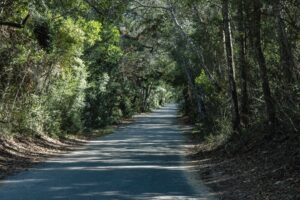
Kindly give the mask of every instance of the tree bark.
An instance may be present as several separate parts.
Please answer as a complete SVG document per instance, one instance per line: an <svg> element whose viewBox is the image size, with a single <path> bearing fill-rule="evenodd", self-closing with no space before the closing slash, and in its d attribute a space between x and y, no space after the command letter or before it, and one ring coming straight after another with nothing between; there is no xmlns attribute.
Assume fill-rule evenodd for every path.
<svg viewBox="0 0 300 200"><path fill-rule="evenodd" d="M254 44L255 54L259 67L262 84L264 98L266 106L266 109L268 117L268 121L271 128L273 129L275 124L276 118L276 112L273 98L272 97L270 88L269 84L268 75L265 57L262 49L261 34L261 4L260 0L253 0L253 24L252 28L253 34L253 40Z"/></svg>
<svg viewBox="0 0 300 200"><path fill-rule="evenodd" d="M223 25L225 40L225 48L227 64L228 78L230 89L230 93L232 100L232 121L233 129L236 133L240 131L240 118L238 100L237 90L235 78L234 74L233 61L232 40L230 29L229 12L229 1L227 0L222 0L222 9L223 21Z"/></svg>

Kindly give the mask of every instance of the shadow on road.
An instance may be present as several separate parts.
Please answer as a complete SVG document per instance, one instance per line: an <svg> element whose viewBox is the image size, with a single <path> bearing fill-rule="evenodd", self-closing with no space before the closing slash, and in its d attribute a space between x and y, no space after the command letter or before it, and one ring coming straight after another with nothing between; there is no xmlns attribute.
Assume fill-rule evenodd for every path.
<svg viewBox="0 0 300 200"><path fill-rule="evenodd" d="M176 124L177 110L175 105L171 105L162 109L154 111L153 113L136 117L136 122L124 128L119 129L113 134L100 139L92 141L83 149L64 156L59 158L52 159L27 172L22 173L1 182L0 195L0 200L42 200L67 199L74 200L97 199L101 200L110 199L136 199L140 200L159 199L195 199L204 200L213 199L212 194L203 186L197 189L190 183L186 176L185 172L192 171L192 167L187 164L183 165L181 158L182 154L183 137L179 128Z"/></svg>

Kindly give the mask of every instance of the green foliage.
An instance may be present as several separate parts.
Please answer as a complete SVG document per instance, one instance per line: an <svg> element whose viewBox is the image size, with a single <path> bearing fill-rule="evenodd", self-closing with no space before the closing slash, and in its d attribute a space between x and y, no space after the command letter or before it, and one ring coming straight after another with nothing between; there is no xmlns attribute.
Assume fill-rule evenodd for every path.
<svg viewBox="0 0 300 200"><path fill-rule="evenodd" d="M118 62L122 56L123 54L121 49L119 49L121 48L115 45L109 45L107 49L107 56L108 56L106 61L110 63L114 63L114 64L118 63Z"/></svg>
<svg viewBox="0 0 300 200"><path fill-rule="evenodd" d="M82 53L84 45L85 39L85 34L84 32L79 25L77 25L73 19L69 18L67 19L62 21L58 28L54 34L55 35L53 41L55 53L60 54L65 60L65 57L79 56Z"/></svg>
<svg viewBox="0 0 300 200"><path fill-rule="evenodd" d="M228 93L229 84L225 59L223 35L221 28L222 18L218 1L174 1L151 1L154 6L173 6L172 15L164 9L146 9L135 1L105 0L86 1L82 0L48 1L16 1L8 0L0 12L0 20L19 23L30 13L30 18L21 28L0 26L0 59L0 117L1 129L9 132L29 130L35 132L59 135L117 123L124 117L131 117L134 113L148 111L175 99L181 101L186 112L199 123L199 129L205 130L211 140L225 141L231 134L231 100ZM281 61L281 47L274 33L276 24L273 16L264 16L261 30L261 37L272 96L275 102L280 125L290 131L297 131L299 122L299 88L297 84L286 80ZM245 25L247 36L244 41L246 45L245 54L248 80L247 84L249 111L247 118L249 122L243 129L251 129L252 124L264 124L265 101L262 97L263 91L253 43L250 17L245 17ZM243 82L239 57L238 40L233 45L233 59L236 64L236 80L240 107L243 107L242 100ZM287 37L290 41L294 57L299 58L300 41L291 23L286 23ZM232 25L237 28L237 5L232 1L230 16ZM232 35L234 41L243 34L233 27ZM251 15L253 9L247 7L250 2L246 2L244 15ZM295 77L299 78L299 69L294 67ZM290 10L298 11L299 9L287 4ZM149 1L141 0L142 4L149 5ZM262 1L267 8L270 2ZM287 16L283 12L283 18L288 20ZM296 66L300 60L295 59Z"/></svg>
<svg viewBox="0 0 300 200"><path fill-rule="evenodd" d="M85 34L85 40L88 46L92 46L95 45L96 42L101 40L101 36L100 34L102 30L102 24L99 22L94 20L88 21L82 18L76 23L80 24L80 26L84 32Z"/></svg>
<svg viewBox="0 0 300 200"><path fill-rule="evenodd" d="M207 94L211 94L213 91L213 86L211 82L205 73L206 72L202 69L199 76L195 79L196 84L197 84L202 87L205 93Z"/></svg>
<svg viewBox="0 0 300 200"><path fill-rule="evenodd" d="M99 125L103 126L118 121L123 115L118 106L119 99L114 97L115 88L121 89L121 85L114 86L116 82L110 82L115 75L112 70L117 67L123 54L120 45L120 33L114 25L104 21L100 21L98 15L92 6L81 0L60 2L54 1L43 2L38 1L18 3L20 2L12 2L5 7L0 17L12 21L18 22L23 20L31 10L31 16L23 28L17 30L11 29L1 29L0 37L4 39L0 46L1 57L6 58L0 64L0 68L4 70L0 75L1 79L0 90L1 97L0 106L1 113L0 118L7 122L1 124L1 128L5 128L10 132L29 132L44 133L52 135L58 135L85 130L89 117L85 117L87 105L92 105L91 110L98 110L96 118L100 124L90 125L94 127ZM107 1L101 1L109 9L113 2ZM8 17L11 12L19 14L14 17ZM106 102L106 103L98 106L98 102ZM109 66L110 70L103 70ZM102 38L106 39L102 43ZM8 37L11 33L12 37Z"/></svg>

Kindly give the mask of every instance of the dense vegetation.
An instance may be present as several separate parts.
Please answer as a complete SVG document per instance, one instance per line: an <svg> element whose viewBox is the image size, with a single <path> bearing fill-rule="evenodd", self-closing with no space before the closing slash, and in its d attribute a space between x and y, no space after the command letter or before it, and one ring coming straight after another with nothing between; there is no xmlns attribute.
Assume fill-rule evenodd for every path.
<svg viewBox="0 0 300 200"><path fill-rule="evenodd" d="M135 112L143 112L176 98L181 104L182 110L191 117L201 131L211 135L214 140L222 143L232 136L238 136L258 130L274 134L298 133L300 121L300 106L299 65L300 49L299 32L300 28L299 19L300 8L296 0L188 0L184 1L172 0L63 0L32 0L1 0L0 5L0 120L1 133L19 133L23 134L44 133L51 135L61 135L101 127L118 122L121 118L132 116Z"/></svg>
<svg viewBox="0 0 300 200"><path fill-rule="evenodd" d="M162 61L157 59L150 63L151 56L135 49L136 45L123 39L120 27L127 5L121 1L87 1L81 0L55 1L17 1L10 0L1 2L0 19L1 42L0 51L1 82L0 87L1 98L0 105L1 133L20 133L24 134L43 133L54 135L62 135L66 133L81 131L87 129L100 127L118 122L122 117L128 117L137 112L146 111L153 107L163 103L170 98L169 86L163 81L158 79L165 73L160 67Z"/></svg>

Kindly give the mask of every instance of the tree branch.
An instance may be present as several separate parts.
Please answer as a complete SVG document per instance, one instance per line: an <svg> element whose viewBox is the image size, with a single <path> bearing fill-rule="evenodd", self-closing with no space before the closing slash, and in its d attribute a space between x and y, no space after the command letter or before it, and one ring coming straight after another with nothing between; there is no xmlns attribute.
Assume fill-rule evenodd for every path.
<svg viewBox="0 0 300 200"><path fill-rule="evenodd" d="M84 0L96 13L102 16L103 16L103 12L102 12L92 3L88 0Z"/></svg>
<svg viewBox="0 0 300 200"><path fill-rule="evenodd" d="M24 28L24 27L30 16L30 14L28 14L22 21L21 23L9 22L1 22L0 20L0 26L7 26L17 28Z"/></svg>
<svg viewBox="0 0 300 200"><path fill-rule="evenodd" d="M159 6L147 5L140 2L136 0L134 0L132 1L136 3L140 6L138 7L150 8L157 9L161 9L169 11L171 8L169 7Z"/></svg>

